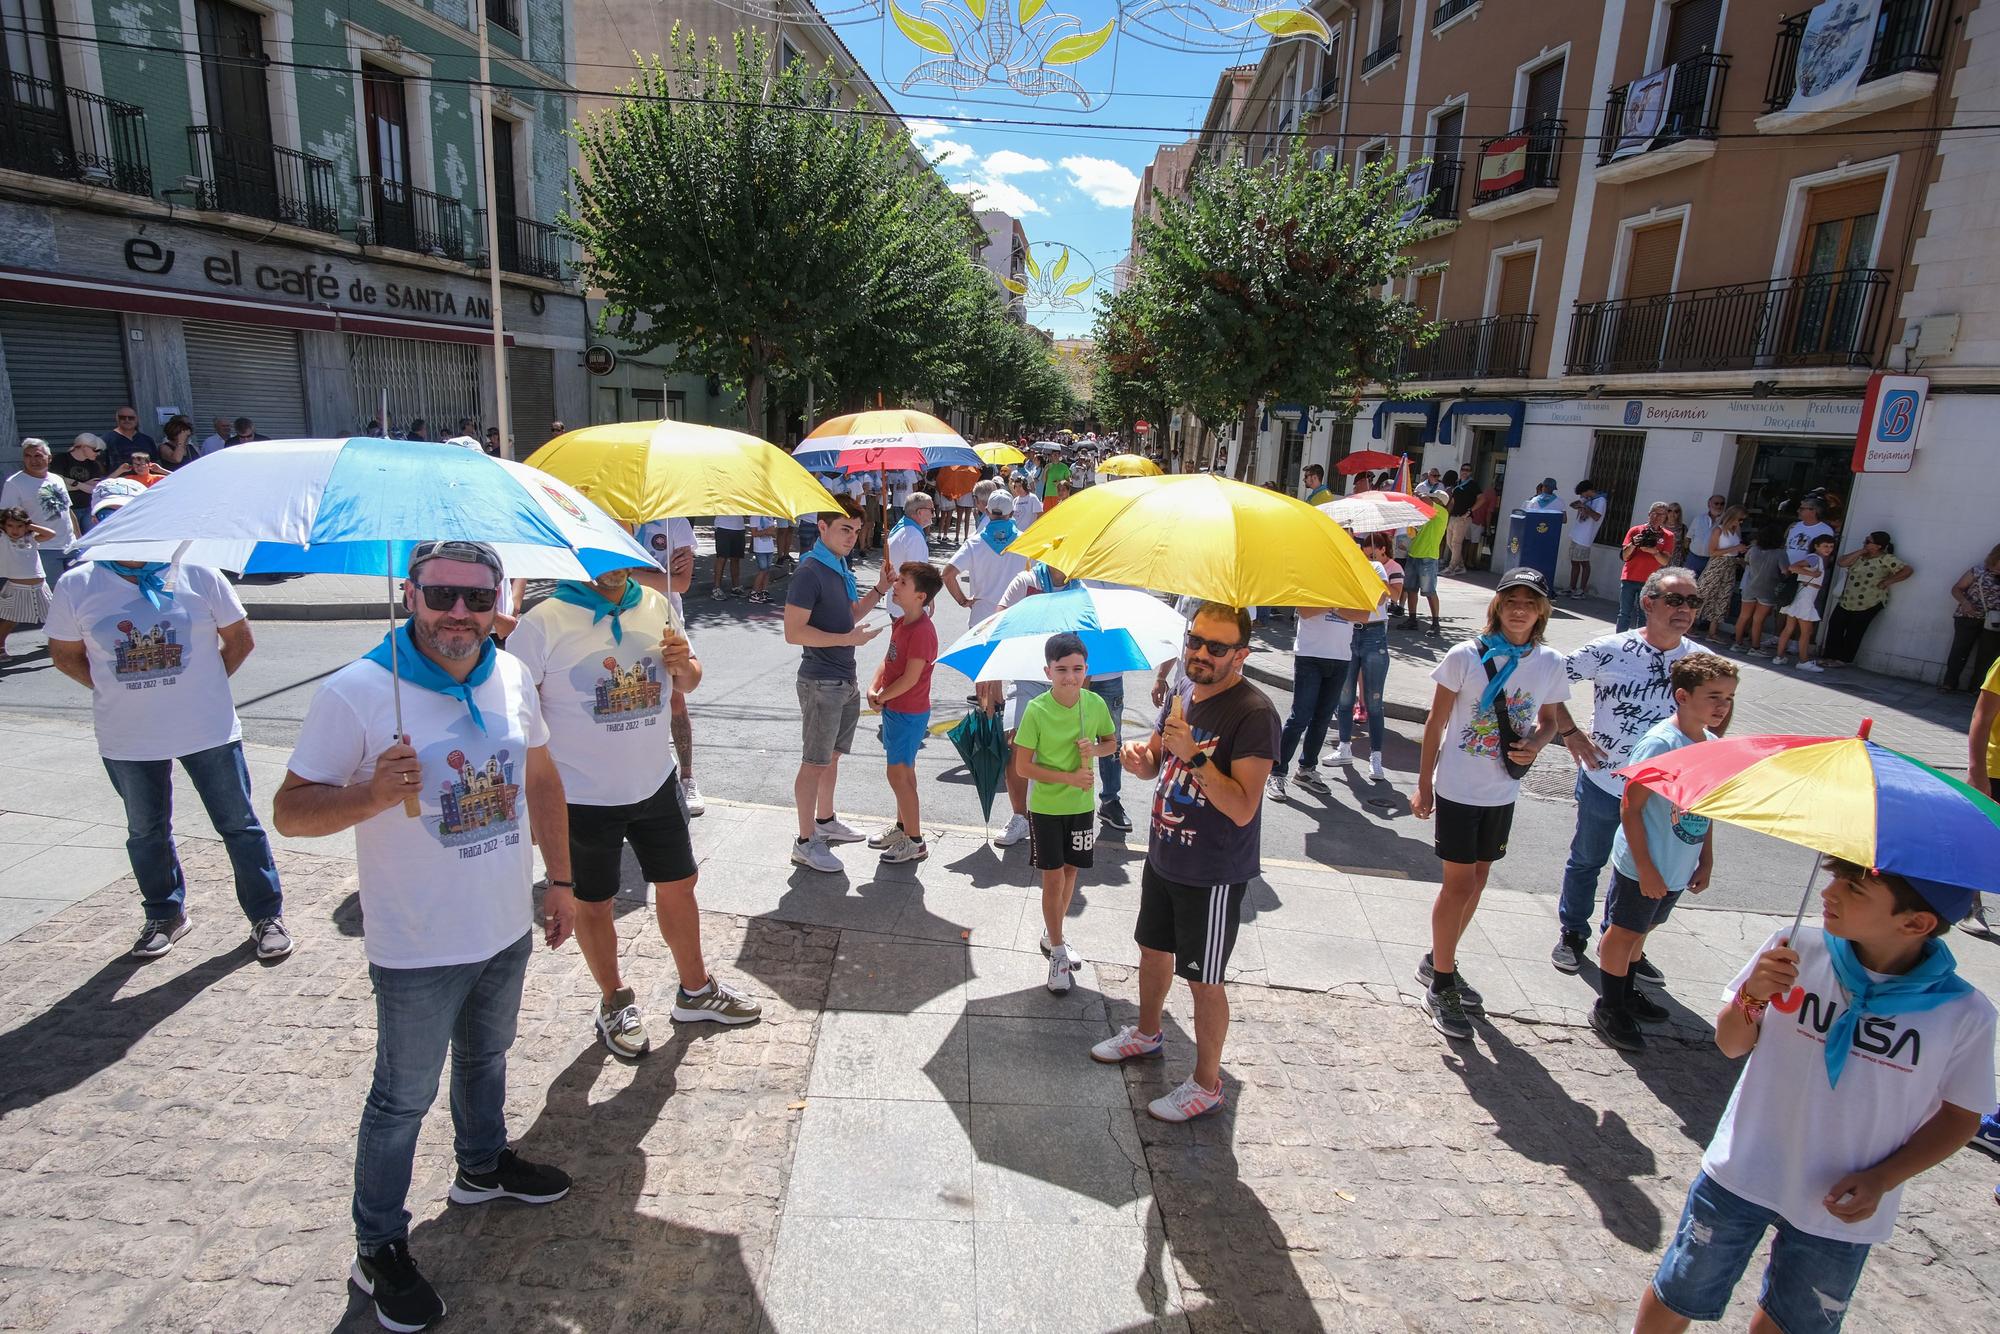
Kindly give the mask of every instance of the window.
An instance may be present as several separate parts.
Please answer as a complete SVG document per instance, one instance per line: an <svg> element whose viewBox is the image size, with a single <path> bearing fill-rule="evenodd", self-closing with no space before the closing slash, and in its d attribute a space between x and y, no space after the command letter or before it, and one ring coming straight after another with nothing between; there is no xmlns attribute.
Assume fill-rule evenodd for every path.
<svg viewBox="0 0 2000 1334"><path fill-rule="evenodd" d="M1622 546L1624 534L1629 529L1637 492L1637 484L1645 439L1645 433L1595 432L1587 474L1606 500L1605 516L1597 538L1598 545Z"/></svg>
<svg viewBox="0 0 2000 1334"><path fill-rule="evenodd" d="M679 421L687 421L687 394L683 391L668 391L665 396L664 411L659 415L665 419Z"/></svg>
<svg viewBox="0 0 2000 1334"><path fill-rule="evenodd" d="M489 22L517 35L521 31L515 0L485 0L485 13Z"/></svg>
<svg viewBox="0 0 2000 1334"><path fill-rule="evenodd" d="M781 36L778 47L778 62L777 67L779 71L787 70L794 64L804 60L804 56L786 39Z"/></svg>
<svg viewBox="0 0 2000 1334"><path fill-rule="evenodd" d="M1500 258L1493 315L1522 315L1531 313L1531 300L1537 255L1533 250L1504 256Z"/></svg>

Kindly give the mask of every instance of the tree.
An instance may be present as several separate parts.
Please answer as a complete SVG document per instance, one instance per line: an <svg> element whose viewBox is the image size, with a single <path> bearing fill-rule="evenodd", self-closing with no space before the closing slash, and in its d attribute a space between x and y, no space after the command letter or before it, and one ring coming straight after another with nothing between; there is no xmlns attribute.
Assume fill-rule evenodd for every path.
<svg viewBox="0 0 2000 1334"><path fill-rule="evenodd" d="M1092 379L1092 413L1104 424L1116 423L1122 435L1129 439L1136 421L1149 418L1156 428L1169 417L1177 395L1166 378L1157 344L1143 321L1145 295L1135 286L1128 286L1101 304L1095 323L1096 354Z"/></svg>
<svg viewBox="0 0 2000 1334"><path fill-rule="evenodd" d="M1183 200L1160 196L1160 218L1143 223L1133 320L1157 349L1159 373L1181 401L1208 422L1241 419L1245 442L1234 464L1237 477L1246 476L1262 403L1353 404L1371 383L1394 392L1404 350L1433 336L1433 327L1411 303L1384 299L1385 290L1412 267L1406 252L1428 227L1404 197L1406 172L1371 165L1352 178L1337 164L1314 167L1302 149L1254 169L1235 157L1200 165Z"/></svg>

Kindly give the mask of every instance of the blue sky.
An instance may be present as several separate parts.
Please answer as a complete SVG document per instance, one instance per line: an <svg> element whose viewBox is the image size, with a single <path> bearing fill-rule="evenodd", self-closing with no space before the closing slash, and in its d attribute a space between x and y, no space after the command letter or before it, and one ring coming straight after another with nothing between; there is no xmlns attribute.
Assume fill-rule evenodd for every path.
<svg viewBox="0 0 2000 1334"><path fill-rule="evenodd" d="M1195 53L1168 51L1116 29L1085 59L1052 67L1073 79L1092 105L1083 107L1074 89L1040 97L1023 96L999 81L959 90L930 84L899 86L921 62L937 63L936 51L921 48L885 17L849 23L852 13L866 13L852 0L820 0L852 52L891 101L953 187L978 198L982 207L1005 209L1020 219L1031 244L1065 243L1096 267L1098 286L1081 297L1083 312L1029 310L1029 320L1063 337L1089 334L1096 292L1110 293L1113 269L1128 249L1131 209L1140 174L1160 144L1181 142L1199 126L1220 70L1257 60L1265 35L1215 38L1236 43L1231 49ZM1117 12L1110 0L1053 0L1038 12L1032 0L1021 0L1046 51L1048 40L1099 33ZM973 18L962 0L902 0L904 15L933 25L959 54L983 35L964 40ZM1061 123L1053 126L987 126L958 119L1026 118ZM1160 128L1134 132L1102 129L1112 123ZM987 0L989 22L1000 12L1002 0ZM1077 22L1059 22L1065 12Z"/></svg>

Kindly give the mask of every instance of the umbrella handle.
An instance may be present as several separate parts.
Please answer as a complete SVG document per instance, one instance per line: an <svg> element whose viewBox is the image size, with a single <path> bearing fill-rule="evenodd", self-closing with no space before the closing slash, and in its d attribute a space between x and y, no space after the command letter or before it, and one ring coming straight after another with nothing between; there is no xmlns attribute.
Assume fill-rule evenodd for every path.
<svg viewBox="0 0 2000 1334"><path fill-rule="evenodd" d="M398 646L395 634L395 580L392 572L385 576L388 584L389 640L391 650L392 694L397 742L401 743L405 734L401 706ZM403 809L407 818L417 818L420 814L420 801L413 795L403 798ZM385 569L393 569L393 543L385 542L385 549L392 559L385 563Z"/></svg>
<svg viewBox="0 0 2000 1334"><path fill-rule="evenodd" d="M1797 914L1789 931L1783 940L1787 946L1795 949L1797 936L1807 905L1810 901L1813 885L1823 864L1825 854L1816 852L1814 867L1808 879Z"/></svg>

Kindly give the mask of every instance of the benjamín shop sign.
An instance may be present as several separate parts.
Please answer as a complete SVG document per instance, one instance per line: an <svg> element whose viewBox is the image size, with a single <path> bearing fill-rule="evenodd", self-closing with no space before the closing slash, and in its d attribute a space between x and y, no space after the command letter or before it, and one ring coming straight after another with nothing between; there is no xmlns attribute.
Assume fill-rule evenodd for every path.
<svg viewBox="0 0 2000 1334"><path fill-rule="evenodd" d="M1854 437L1862 418L1861 398L1764 400L1747 398L1717 399L1621 399L1607 398L1528 402L1526 413L1527 425L1577 425L1615 429L1715 430L1736 433L1821 434Z"/></svg>
<svg viewBox="0 0 2000 1334"><path fill-rule="evenodd" d="M126 269L152 277L196 278L231 293L288 298L308 303L353 309L462 318L467 321L490 320L491 306L483 285L469 279L460 287L443 278L421 283L324 259L300 263L294 258L274 262L247 255L236 247L183 256L178 249L147 237L133 237L124 242L122 254Z"/></svg>

